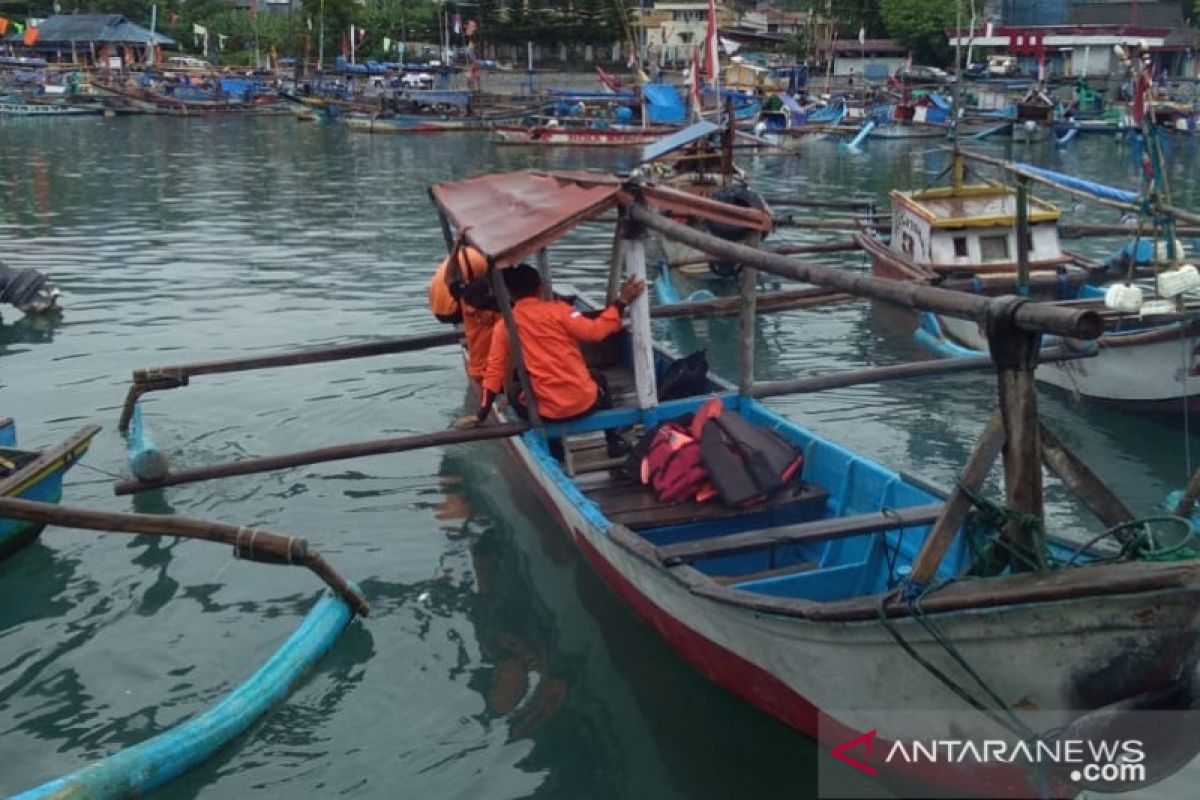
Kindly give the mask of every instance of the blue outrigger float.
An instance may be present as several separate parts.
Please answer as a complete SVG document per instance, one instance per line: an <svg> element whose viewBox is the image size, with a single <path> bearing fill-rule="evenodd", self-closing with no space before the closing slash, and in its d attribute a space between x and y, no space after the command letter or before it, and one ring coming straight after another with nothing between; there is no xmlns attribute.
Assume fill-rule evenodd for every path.
<svg viewBox="0 0 1200 800"><path fill-rule="evenodd" d="M600 577L698 670L739 697L828 745L876 737L882 746L866 756L883 779L914 779L962 794L1016 795L1035 793L1030 764L972 760L969 767L927 761L881 764L891 743L933 739L1012 740L1121 731L1130 709L1191 707L1191 680L1200 657L1200 561L1150 559L1193 554L1190 526L1136 519L1038 419L1032 374L1041 332L1091 340L1101 333L1100 319L1093 311L1032 306L1019 297L989 298L814 267L704 234L666 217L684 215L760 229L770 223L766 215L646 184L623 183L601 175L525 172L437 184L430 190L451 247L456 234L487 255L526 397L533 397L523 367L501 270L541 252L574 226L617 209L626 226L612 272L644 277L644 238L648 229L744 266L738 386L710 378L705 395L658 403L655 386L675 357L650 341L648 300L633 301L629 329L591 357L590 366L605 373L618 407L567 423L544 422L531 407L527 429L505 442L535 490ZM939 366L904 365L851 374L766 383L753 381L755 269L886 302L973 319L992 319L1010 345L975 367L996 367L1001 399L963 472L959 488L947 493L888 469L776 414L760 402L763 397L939 371ZM601 431L654 424L696 412L713 395L752 425L773 432L804 453L803 478L760 505L735 508L712 502L665 503L606 455ZM1089 541L1045 535L1041 503L1042 458L1078 489L1109 530ZM1142 784L1158 781L1200 750L1198 737L1171 735L1175 745L1142 774ZM1007 497L1003 507L980 497L982 481L1003 449ZM1042 771L1038 778L1049 796L1073 796L1089 784L1082 776ZM499 428L523 427L510 410L493 412ZM1173 527L1179 542L1162 543L1163 523ZM1027 708L1040 711L1037 723L1016 718ZM563 458L553 457L548 439L561 439ZM547 279L549 257L538 257ZM1096 546L1108 537L1119 547Z"/></svg>

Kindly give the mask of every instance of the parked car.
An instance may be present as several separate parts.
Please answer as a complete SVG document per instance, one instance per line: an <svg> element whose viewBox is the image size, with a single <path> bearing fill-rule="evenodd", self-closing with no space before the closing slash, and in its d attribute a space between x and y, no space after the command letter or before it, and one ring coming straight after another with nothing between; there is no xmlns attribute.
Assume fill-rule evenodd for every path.
<svg viewBox="0 0 1200 800"><path fill-rule="evenodd" d="M174 56L167 59L166 64L167 68L198 69L206 69L211 68L211 63L198 58L187 56Z"/></svg>
<svg viewBox="0 0 1200 800"><path fill-rule="evenodd" d="M955 78L944 70L936 67L928 66L913 66L898 69L894 76L897 81L907 84L946 84L955 82Z"/></svg>
<svg viewBox="0 0 1200 800"><path fill-rule="evenodd" d="M1009 77L1019 75L1019 69L1016 57L1011 55L993 55L988 57L988 73L993 76L1002 77Z"/></svg>

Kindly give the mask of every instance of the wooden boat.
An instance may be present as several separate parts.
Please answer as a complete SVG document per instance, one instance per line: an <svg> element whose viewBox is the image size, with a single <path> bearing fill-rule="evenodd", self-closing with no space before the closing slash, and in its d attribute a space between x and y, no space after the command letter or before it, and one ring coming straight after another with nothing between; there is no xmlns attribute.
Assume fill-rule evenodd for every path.
<svg viewBox="0 0 1200 800"><path fill-rule="evenodd" d="M56 503L62 498L62 483L64 475L86 452L99 429L98 425L85 427L56 446L39 451L17 449L15 424L11 418L0 418L0 497L16 497L47 503ZM37 537L45 525L37 523L0 517L0 558L7 556Z"/></svg>
<svg viewBox="0 0 1200 800"><path fill-rule="evenodd" d="M505 441L527 480L601 578L698 670L749 703L832 746L872 740L878 745L866 766L872 773L891 743L921 739L1024 739L1031 731L1014 732L963 701L963 684L945 676L967 663L1003 715L1034 707L1044 714L1033 736L1087 721L1151 692L1190 681L1200 656L1194 620L1200 599L1200 563L1106 562L1101 552L1063 542L1048 545L1060 568L1028 574L1006 569L989 577L938 585L963 574L973 559L969 532L951 509L966 501L960 489L946 499L926 485L864 458L766 409L757 398L786 390L741 377L738 392L715 380L708 387L751 423L771 429L805 452L804 479L762 506L736 509L717 504L664 504L605 458L599 430L659 421L697 410L704 396L657 404L654 378L673 358L650 343L649 308L643 298L632 303L630 330L591 359L619 395L617 408L568 423L540 423ZM684 214L760 228L770 224L764 215L647 184L627 185L594 175L525 172L437 184L430 191L447 231L456 228L500 270L545 249L567 231L620 205L633 223L710 248L713 255L751 259L758 269L880 299L997 319L1008 302L924 287L919 295L896 291L896 283L793 262L704 235L662 216ZM995 413L964 473L964 485L977 485L1004 439L1010 503L1036 481L1040 498L1041 469L1017 468L1017 459L1036 466L1039 445L1016 437L1037 404L1025 369L1008 365L997 371L1002 383L1021 370L1023 412ZM1016 764L973 763L965 766L889 762L887 768L965 794L1029 792L1026 770ZM1096 335L1099 320L1087 312L1034 306L1024 324L1086 338ZM644 275L643 244L636 234L620 250L628 275ZM1050 797L1076 794L1080 777L1048 776ZM754 350L752 305L740 334L744 366ZM545 436L561 437L566 455L561 462L550 455ZM1004 329L1020 342L1030 339L1008 314ZM1190 733L1179 746L1191 757L1200 744ZM890 600L904 591L924 598L917 604ZM493 283L505 310L508 299L498 273ZM521 209L522 226L510 224L515 209ZM506 409L498 421L514 421Z"/></svg>
<svg viewBox="0 0 1200 800"><path fill-rule="evenodd" d="M104 114L104 109L100 107L56 102L31 102L18 99L7 99L0 99L0 115L8 116L47 118L51 117L82 116L92 116Z"/></svg>
<svg viewBox="0 0 1200 800"><path fill-rule="evenodd" d="M1048 137L1055 120L1056 103L1036 86L1031 88L1024 98L1016 104L1016 115L1012 129L1012 138L1014 142L1029 143L1042 141Z"/></svg>
<svg viewBox="0 0 1200 800"><path fill-rule="evenodd" d="M426 114L405 114L385 115L350 113L341 118L348 130L359 132L380 134L439 133L479 130L484 127L482 121L477 118Z"/></svg>
<svg viewBox="0 0 1200 800"><path fill-rule="evenodd" d="M633 147L646 145L675 130L674 128L577 125L559 123L556 119L543 124L521 125L497 125L492 128L492 138L497 144L514 145L595 147Z"/></svg>
<svg viewBox="0 0 1200 800"><path fill-rule="evenodd" d="M892 190L890 194L892 213L890 238L887 242L862 232L855 238L872 257L874 275L905 281L937 282L946 278L1015 273L1017 252L1015 228L1017 193L1016 188L993 184L966 184L958 180L954 184L913 191ZM1030 197L1029 223L1032 245L1029 251L1031 272L1057 272L1068 267L1090 268L1097 266L1088 259L1062 250L1058 236L1059 209L1046 201Z"/></svg>

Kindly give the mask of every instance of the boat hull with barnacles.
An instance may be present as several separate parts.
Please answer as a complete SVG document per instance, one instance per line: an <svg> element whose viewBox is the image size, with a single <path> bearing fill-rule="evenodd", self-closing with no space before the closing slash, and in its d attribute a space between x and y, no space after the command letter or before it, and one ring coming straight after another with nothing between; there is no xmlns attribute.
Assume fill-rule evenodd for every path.
<svg viewBox="0 0 1200 800"><path fill-rule="evenodd" d="M1003 446L1010 504L1000 525L1041 514L1039 462L1021 426L1037 423L1029 369L1013 352L999 358L998 378L1008 409L992 415L963 473L963 487L947 495L865 458L767 409L758 399L791 389L744 379L734 388L712 379L707 388L754 426L772 430L804 454L803 478L761 506L738 508L692 502L667 504L605 457L600 430L662 421L695 412L707 396L657 403L653 399L654 376L665 371L673 357L649 342L648 317L634 300L631 325L612 345L589 354L589 365L605 373L618 407L571 423L544 423L505 442L526 478L595 571L684 658L714 682L782 721L833 746L862 735L884 741L1010 739L1019 734L963 702L962 690L1002 713L1036 709L1041 721L1036 733L1085 728L1117 709L1182 705L1200 656L1200 562L1112 562L1102 550L1049 537L1037 571L981 563L966 515L981 482ZM506 309L500 269L544 248L568 228L620 205L631 222L762 269L838 289L854 288L877 299L943 306L948 313L1008 320L1044 312L1027 304L844 276L709 237L657 214L718 216L725 211L705 201L642 186L612 186L588 177L518 173L436 185L431 192L448 232L454 226L492 259L495 289ZM1026 766L989 762L969 765L926 763L888 765L890 779L905 775L961 793L1016 796L1032 792ZM1048 329L1085 338L1097 336L1100 322L1090 312L1046 308ZM622 244L627 274L644 275L642 232ZM517 232L491 209L527 208L527 225ZM1048 777L1055 796L1074 794L1081 788L1059 773ZM1097 495L1096 479L1076 462L1064 471ZM1156 780L1198 747L1193 738L1152 777ZM753 352L752 315L740 338L743 357ZM563 439L563 459L552 457L546 436ZM984 690L964 677L961 664L968 664ZM1034 341L1013 326L1014 341ZM1128 533L1138 526L1120 509ZM974 570L983 573L974 580L954 580ZM518 421L502 410L498 422ZM1036 489L1037 503L1022 499Z"/></svg>

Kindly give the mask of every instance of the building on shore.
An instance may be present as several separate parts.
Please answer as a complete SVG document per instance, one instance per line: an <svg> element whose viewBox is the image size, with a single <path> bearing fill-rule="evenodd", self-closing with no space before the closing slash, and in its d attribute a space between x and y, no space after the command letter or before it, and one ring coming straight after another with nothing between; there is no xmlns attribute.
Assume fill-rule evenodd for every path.
<svg viewBox="0 0 1200 800"><path fill-rule="evenodd" d="M40 57L51 63L66 63L103 68L117 69L138 64L161 63L164 49L178 46L174 40L136 24L119 14L72 14L51 16L36 24L36 36L18 33L11 34L1 40L6 49L14 53ZM33 39L31 44L24 44L29 39Z"/></svg>
<svg viewBox="0 0 1200 800"><path fill-rule="evenodd" d="M909 51L895 39L836 39L831 41L822 41L817 44L818 60L829 68L834 76L848 77L853 76L875 83L885 83L889 76L906 64Z"/></svg>

